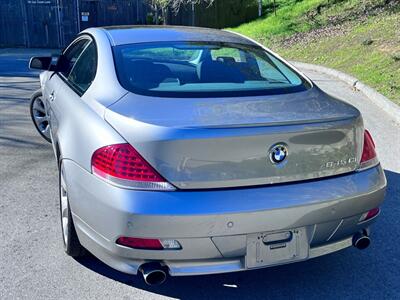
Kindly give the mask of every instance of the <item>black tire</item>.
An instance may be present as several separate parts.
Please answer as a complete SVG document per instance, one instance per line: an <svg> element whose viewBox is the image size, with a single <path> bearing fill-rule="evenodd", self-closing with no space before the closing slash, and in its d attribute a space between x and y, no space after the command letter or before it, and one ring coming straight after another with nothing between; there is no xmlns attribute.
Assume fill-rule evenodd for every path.
<svg viewBox="0 0 400 300"><path fill-rule="evenodd" d="M65 190L66 199L67 203L66 202L67 208L66 217L68 222L64 229L63 220L63 213L62 196L64 192L62 185L62 177L64 173L63 169L62 164L60 164L59 173L59 196L60 216L62 235L64 250L67 255L74 257L81 257L85 255L85 248L80 244L74 225L69 204L68 197ZM68 234L66 239L65 234Z"/></svg>
<svg viewBox="0 0 400 300"><path fill-rule="evenodd" d="M34 104L38 97L42 97L42 91L40 90L36 90L32 95L30 99L30 115L33 123L37 131L41 136L43 138L48 142L50 143L52 142L50 137L42 133L35 120L34 111Z"/></svg>

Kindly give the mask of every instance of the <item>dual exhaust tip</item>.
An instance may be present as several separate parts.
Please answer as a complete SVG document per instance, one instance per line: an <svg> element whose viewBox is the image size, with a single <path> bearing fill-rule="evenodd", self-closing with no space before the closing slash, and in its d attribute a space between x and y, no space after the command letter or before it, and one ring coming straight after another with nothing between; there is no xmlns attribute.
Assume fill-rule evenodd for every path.
<svg viewBox="0 0 400 300"><path fill-rule="evenodd" d="M353 236L353 246L360 250L364 250L365 249L370 245L371 241L365 230L362 231L357 233Z"/></svg>
<svg viewBox="0 0 400 300"><path fill-rule="evenodd" d="M160 263L156 262L150 262L144 264L140 266L139 270L143 276L144 282L148 285L160 285L166 281L167 275L167 267L161 265Z"/></svg>
<svg viewBox="0 0 400 300"><path fill-rule="evenodd" d="M151 285L160 285L166 281L168 271L167 267L163 266L157 262L150 262L142 265L139 269L141 273L146 284ZM364 250L369 246L371 241L365 230L357 233L353 236L353 246L360 250Z"/></svg>

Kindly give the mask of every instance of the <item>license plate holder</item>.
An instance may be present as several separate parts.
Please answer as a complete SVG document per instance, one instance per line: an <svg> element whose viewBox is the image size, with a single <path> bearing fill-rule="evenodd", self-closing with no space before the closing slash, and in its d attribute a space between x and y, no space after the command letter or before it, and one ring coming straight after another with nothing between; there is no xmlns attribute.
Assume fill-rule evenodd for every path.
<svg viewBox="0 0 400 300"><path fill-rule="evenodd" d="M309 255L309 245L305 227L276 232L267 232L251 234L247 235L247 248L245 260L247 269L289 263L307 259Z"/></svg>

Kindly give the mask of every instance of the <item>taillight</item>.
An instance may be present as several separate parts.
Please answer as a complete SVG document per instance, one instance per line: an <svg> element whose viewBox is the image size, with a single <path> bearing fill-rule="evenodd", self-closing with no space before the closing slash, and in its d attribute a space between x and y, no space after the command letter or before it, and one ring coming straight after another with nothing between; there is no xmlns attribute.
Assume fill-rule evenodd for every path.
<svg viewBox="0 0 400 300"><path fill-rule="evenodd" d="M124 187L151 190L175 190L175 188L170 184L160 175L154 169L130 144L114 144L97 149L92 156L92 172L96 175L116 185Z"/></svg>
<svg viewBox="0 0 400 300"><path fill-rule="evenodd" d="M368 130L365 130L364 133L364 142L362 155L361 159L361 163L367 162L372 159L376 158L375 144L373 140L371 135Z"/></svg>
<svg viewBox="0 0 400 300"><path fill-rule="evenodd" d="M132 248L136 249L155 250L177 250L182 249L182 248L179 242L175 240L167 239L151 239L145 238L125 237L121 237L117 239L116 243L123 246Z"/></svg>
<svg viewBox="0 0 400 300"><path fill-rule="evenodd" d="M373 218L379 214L380 212L380 208L378 207L373 209L372 209L365 213L360 217L359 222L362 222Z"/></svg>
<svg viewBox="0 0 400 300"><path fill-rule="evenodd" d="M375 149L375 144L373 140L371 135L368 130L364 130L364 138L363 149L361 158L360 163L359 170L367 169L376 165L379 163Z"/></svg>

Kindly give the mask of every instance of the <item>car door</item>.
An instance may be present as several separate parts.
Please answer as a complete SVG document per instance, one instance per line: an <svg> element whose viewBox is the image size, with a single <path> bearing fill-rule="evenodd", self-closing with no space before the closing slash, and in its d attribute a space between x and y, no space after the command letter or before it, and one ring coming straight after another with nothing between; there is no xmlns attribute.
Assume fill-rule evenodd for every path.
<svg viewBox="0 0 400 300"><path fill-rule="evenodd" d="M55 148L60 134L60 126L71 118L79 110L77 106L83 105L81 97L89 87L94 79L97 67L97 52L95 42L88 36L81 36L70 45L64 52L63 72L57 72L46 86L46 93L48 97L49 108L48 112L53 143ZM55 149L56 153L59 150Z"/></svg>
<svg viewBox="0 0 400 300"><path fill-rule="evenodd" d="M90 40L87 39L78 38L67 47L62 53L64 63L68 65L63 73L59 72L48 74L48 79L47 79L43 88L43 96L45 100L46 111L48 115L52 136L57 127L57 120L54 109L57 102L55 102L56 97L60 94L65 84L66 83L61 80L60 76L67 76L69 72L72 68L80 54L81 54ZM61 59L60 57L57 65L59 65Z"/></svg>

